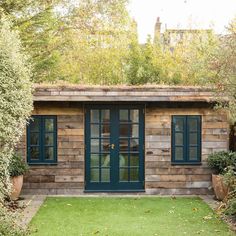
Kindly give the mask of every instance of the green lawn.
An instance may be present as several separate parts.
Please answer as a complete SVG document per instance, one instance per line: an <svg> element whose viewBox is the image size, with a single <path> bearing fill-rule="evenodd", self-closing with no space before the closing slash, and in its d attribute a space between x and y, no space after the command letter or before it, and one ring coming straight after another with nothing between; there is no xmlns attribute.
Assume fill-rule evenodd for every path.
<svg viewBox="0 0 236 236"><path fill-rule="evenodd" d="M82 235L121 236L182 236L190 236L197 235L210 236L217 235L221 236L234 235L228 228L226 224L220 220L206 204L198 198L178 198L174 199L170 198L150 197L125 198L111 197L90 197L72 198L56 197L54 198L47 198L45 202L31 222L30 227L33 233L30 235L47 236L78 236Z"/></svg>

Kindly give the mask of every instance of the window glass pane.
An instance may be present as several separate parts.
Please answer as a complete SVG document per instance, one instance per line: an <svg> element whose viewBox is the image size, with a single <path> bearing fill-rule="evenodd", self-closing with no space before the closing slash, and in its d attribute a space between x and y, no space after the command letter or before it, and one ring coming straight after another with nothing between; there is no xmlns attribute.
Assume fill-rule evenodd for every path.
<svg viewBox="0 0 236 236"><path fill-rule="evenodd" d="M91 123L98 123L99 121L99 110L91 110L90 113L90 118L91 116L90 120L91 118Z"/></svg>
<svg viewBox="0 0 236 236"><path fill-rule="evenodd" d="M107 137L110 137L110 124L104 124L106 125L101 125L101 137L105 137L103 138Z"/></svg>
<svg viewBox="0 0 236 236"><path fill-rule="evenodd" d="M131 122L136 123L140 122L139 121L139 110L130 110L130 118Z"/></svg>
<svg viewBox="0 0 236 236"><path fill-rule="evenodd" d="M190 147L189 152L189 161L197 161L198 159L197 151L197 147Z"/></svg>
<svg viewBox="0 0 236 236"><path fill-rule="evenodd" d="M119 157L119 166L122 167L127 167L128 165L128 155L126 154L120 154Z"/></svg>
<svg viewBox="0 0 236 236"><path fill-rule="evenodd" d="M175 131L183 131L184 125L184 119L182 119L176 118L175 121Z"/></svg>
<svg viewBox="0 0 236 236"><path fill-rule="evenodd" d="M129 124L120 124L119 129L119 136L122 137L128 137L129 136L129 132L130 126Z"/></svg>
<svg viewBox="0 0 236 236"><path fill-rule="evenodd" d="M136 125L133 124L131 128L131 137L139 137L139 125L134 124Z"/></svg>
<svg viewBox="0 0 236 236"><path fill-rule="evenodd" d="M130 151L139 151L139 139L131 139L130 142Z"/></svg>
<svg viewBox="0 0 236 236"><path fill-rule="evenodd" d="M54 134L52 133L46 133L45 136L45 145L48 145L53 146L54 144L53 139L54 141Z"/></svg>
<svg viewBox="0 0 236 236"><path fill-rule="evenodd" d="M91 141L91 152L98 153L99 153L99 139L91 139L90 143Z"/></svg>
<svg viewBox="0 0 236 236"><path fill-rule="evenodd" d="M139 169L137 168L130 168L130 181L138 181L139 179Z"/></svg>
<svg viewBox="0 0 236 236"><path fill-rule="evenodd" d="M139 166L139 154L130 154L130 166Z"/></svg>
<svg viewBox="0 0 236 236"><path fill-rule="evenodd" d="M106 122L110 122L110 110L101 110L101 121L102 123Z"/></svg>
<svg viewBox="0 0 236 236"><path fill-rule="evenodd" d="M109 152L110 150L110 140L108 139L101 139L101 152Z"/></svg>
<svg viewBox="0 0 236 236"><path fill-rule="evenodd" d="M128 142L129 144L128 139L120 139L119 142L119 148L120 152L125 151L127 152L129 149Z"/></svg>
<svg viewBox="0 0 236 236"><path fill-rule="evenodd" d="M104 154L106 155L102 154L101 157L101 166L104 167L109 167L110 165L110 155L108 154Z"/></svg>
<svg viewBox="0 0 236 236"><path fill-rule="evenodd" d="M128 110L120 110L119 112L119 116L120 122L128 122Z"/></svg>
<svg viewBox="0 0 236 236"><path fill-rule="evenodd" d="M190 119L192 118L188 119L188 126L190 131L197 131L198 126L197 122L198 124L197 119Z"/></svg>
<svg viewBox="0 0 236 236"><path fill-rule="evenodd" d="M101 182L110 182L110 168L102 168L101 171Z"/></svg>
<svg viewBox="0 0 236 236"><path fill-rule="evenodd" d="M39 133L31 133L30 136L30 145L39 145Z"/></svg>
<svg viewBox="0 0 236 236"><path fill-rule="evenodd" d="M91 136L92 138L99 137L99 125L95 124L91 124Z"/></svg>
<svg viewBox="0 0 236 236"><path fill-rule="evenodd" d="M30 156L31 160L39 160L39 147L30 147Z"/></svg>
<svg viewBox="0 0 236 236"><path fill-rule="evenodd" d="M91 167L98 167L99 165L99 154L91 154L90 158L91 164L90 162Z"/></svg>
<svg viewBox="0 0 236 236"><path fill-rule="evenodd" d="M197 145L197 140L198 136L197 133L189 133L189 144L192 145Z"/></svg>
<svg viewBox="0 0 236 236"><path fill-rule="evenodd" d="M175 145L183 145L183 133L175 133Z"/></svg>
<svg viewBox="0 0 236 236"><path fill-rule="evenodd" d="M34 119L30 121L30 132L39 132L40 123L40 119L35 117L31 118Z"/></svg>
<svg viewBox="0 0 236 236"><path fill-rule="evenodd" d="M119 173L119 180L125 182L129 181L128 180L128 169L126 168L120 168Z"/></svg>
<svg viewBox="0 0 236 236"><path fill-rule="evenodd" d="M99 169L97 168L93 169L95 168L91 168L90 170L90 174L91 182L99 182Z"/></svg>
<svg viewBox="0 0 236 236"><path fill-rule="evenodd" d="M46 118L45 121L45 131L48 132L53 132L54 130L54 120L49 118Z"/></svg>
<svg viewBox="0 0 236 236"><path fill-rule="evenodd" d="M54 158L54 148L52 147L45 147L45 160L53 160Z"/></svg>
<svg viewBox="0 0 236 236"><path fill-rule="evenodd" d="M176 161L180 161L184 160L183 152L183 148L181 147L176 147L175 150L175 159Z"/></svg>

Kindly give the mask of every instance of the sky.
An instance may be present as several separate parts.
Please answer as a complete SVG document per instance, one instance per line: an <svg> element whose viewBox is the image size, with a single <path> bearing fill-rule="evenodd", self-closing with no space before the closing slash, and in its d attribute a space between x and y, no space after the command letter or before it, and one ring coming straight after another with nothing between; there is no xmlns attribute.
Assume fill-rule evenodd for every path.
<svg viewBox="0 0 236 236"><path fill-rule="evenodd" d="M213 28L216 33L226 33L226 27L233 18L236 17L236 0L131 0L128 8L131 15L138 23L138 28L139 40L142 44L145 42L148 34L153 36L156 19L159 16L162 23L162 32L166 28L201 28L199 29Z"/></svg>

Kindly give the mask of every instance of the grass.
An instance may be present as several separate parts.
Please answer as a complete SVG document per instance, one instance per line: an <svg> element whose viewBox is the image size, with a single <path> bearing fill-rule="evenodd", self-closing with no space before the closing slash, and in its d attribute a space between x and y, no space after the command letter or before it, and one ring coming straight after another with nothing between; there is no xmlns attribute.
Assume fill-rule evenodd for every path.
<svg viewBox="0 0 236 236"><path fill-rule="evenodd" d="M32 231L32 236L76 236L84 235L113 236L182 236L192 236L196 235L211 236L228 236L234 235L228 228L228 226L221 220L217 216L200 198L179 198L141 197L124 198L112 197L97 197L65 198L56 197L54 198L47 198L44 203L30 223L30 228Z"/></svg>

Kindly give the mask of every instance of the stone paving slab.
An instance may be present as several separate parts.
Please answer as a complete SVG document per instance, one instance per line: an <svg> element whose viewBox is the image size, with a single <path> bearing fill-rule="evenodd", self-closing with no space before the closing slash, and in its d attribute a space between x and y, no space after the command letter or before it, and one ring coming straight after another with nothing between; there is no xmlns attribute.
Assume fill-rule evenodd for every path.
<svg viewBox="0 0 236 236"><path fill-rule="evenodd" d="M25 196L21 196L24 198L23 203L25 206L24 210L20 213L21 218L20 216L21 221L19 223L22 227L26 228L30 222L31 220L38 210L43 203L46 197L45 195L23 195Z"/></svg>
<svg viewBox="0 0 236 236"><path fill-rule="evenodd" d="M198 196L207 204L214 210L215 210L220 206L221 202L220 202L216 200L215 200L213 195L200 195L202 196Z"/></svg>

